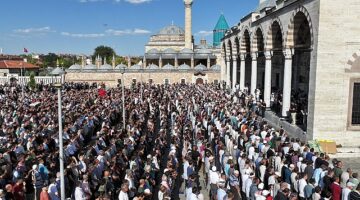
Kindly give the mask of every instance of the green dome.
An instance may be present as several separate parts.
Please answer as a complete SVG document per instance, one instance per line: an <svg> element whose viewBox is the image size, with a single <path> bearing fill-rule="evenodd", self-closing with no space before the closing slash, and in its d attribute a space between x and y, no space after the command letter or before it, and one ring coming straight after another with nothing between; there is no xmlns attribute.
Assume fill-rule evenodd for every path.
<svg viewBox="0 0 360 200"><path fill-rule="evenodd" d="M220 16L216 25L214 29L214 31L221 30L228 30L229 28L229 26L223 14L220 15L222 16Z"/></svg>
<svg viewBox="0 0 360 200"><path fill-rule="evenodd" d="M221 14L215 27L213 33L213 46L216 47L220 46L222 38L224 37L225 33L229 28L229 26L223 14Z"/></svg>

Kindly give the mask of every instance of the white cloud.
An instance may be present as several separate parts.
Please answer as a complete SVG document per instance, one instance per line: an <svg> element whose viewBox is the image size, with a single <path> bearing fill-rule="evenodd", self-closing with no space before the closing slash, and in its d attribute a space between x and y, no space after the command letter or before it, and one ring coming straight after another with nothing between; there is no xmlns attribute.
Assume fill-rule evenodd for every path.
<svg viewBox="0 0 360 200"><path fill-rule="evenodd" d="M143 29L136 29L132 32L135 34L150 34L151 32L151 31Z"/></svg>
<svg viewBox="0 0 360 200"><path fill-rule="evenodd" d="M14 30L15 33L27 34L34 33L41 33L56 32L52 30L51 29L50 27L46 26L47 27L34 28L18 29Z"/></svg>
<svg viewBox="0 0 360 200"><path fill-rule="evenodd" d="M147 34L151 33L151 31L143 29L139 29L137 28L133 30L128 29L124 30L118 30L110 29L106 30L106 34L107 33L114 36L130 35L134 35Z"/></svg>
<svg viewBox="0 0 360 200"><path fill-rule="evenodd" d="M203 30L198 32L194 35L199 36L203 36L204 37L209 36L213 34L213 31L207 31Z"/></svg>
<svg viewBox="0 0 360 200"><path fill-rule="evenodd" d="M124 0L127 2L133 4L142 4L143 3L150 2L153 0Z"/></svg>
<svg viewBox="0 0 360 200"><path fill-rule="evenodd" d="M80 38L94 38L103 37L106 35L102 33L85 33L87 34L81 33L73 33L65 32L61 32L61 35L66 36Z"/></svg>

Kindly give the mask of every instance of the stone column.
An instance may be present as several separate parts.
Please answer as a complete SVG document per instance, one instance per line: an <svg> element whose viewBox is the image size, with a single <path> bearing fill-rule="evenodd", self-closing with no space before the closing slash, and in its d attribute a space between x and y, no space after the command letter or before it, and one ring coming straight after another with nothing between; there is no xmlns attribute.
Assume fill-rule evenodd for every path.
<svg viewBox="0 0 360 200"><path fill-rule="evenodd" d="M234 89L236 85L237 81L237 57L235 56L233 56L233 70L232 68L233 72L232 79L233 79L232 84L232 88Z"/></svg>
<svg viewBox="0 0 360 200"><path fill-rule="evenodd" d="M185 48L193 49L192 42L192 6L193 0L184 0L185 8Z"/></svg>
<svg viewBox="0 0 360 200"><path fill-rule="evenodd" d="M211 65L210 56L208 56L207 59L207 68L210 69Z"/></svg>
<svg viewBox="0 0 360 200"><path fill-rule="evenodd" d="M231 71L230 66L230 57L227 57L226 62L226 85L229 86L230 86L230 69Z"/></svg>
<svg viewBox="0 0 360 200"><path fill-rule="evenodd" d="M162 64L163 66L162 61L162 56L160 54L159 61L159 68L162 68Z"/></svg>
<svg viewBox="0 0 360 200"><path fill-rule="evenodd" d="M266 103L266 107L270 107L270 103L271 89L271 78L272 58L271 60L273 53L272 51L266 51L265 54L266 61L265 62L265 75L264 92L264 102Z"/></svg>
<svg viewBox="0 0 360 200"><path fill-rule="evenodd" d="M175 66L173 67L177 68L179 66L178 61L178 55L175 55L175 60L174 64Z"/></svg>
<svg viewBox="0 0 360 200"><path fill-rule="evenodd" d="M147 61L145 56L144 55L143 64L143 68L146 68L147 66Z"/></svg>
<svg viewBox="0 0 360 200"><path fill-rule="evenodd" d="M222 55L221 64L221 81L224 81L222 82L226 81L226 59L224 55Z"/></svg>
<svg viewBox="0 0 360 200"><path fill-rule="evenodd" d="M240 65L240 90L244 90L245 86L245 56L244 54L240 54L240 62L241 60Z"/></svg>
<svg viewBox="0 0 360 200"><path fill-rule="evenodd" d="M129 55L128 58L128 67L129 69L132 65L131 66L132 62L131 64L131 59Z"/></svg>
<svg viewBox="0 0 360 200"><path fill-rule="evenodd" d="M257 64L258 52L257 54L256 52L251 54L252 59L251 76L251 89L250 93L254 95L255 94L255 90L257 87Z"/></svg>
<svg viewBox="0 0 360 200"><path fill-rule="evenodd" d="M194 68L195 66L194 55L192 53L191 60L191 68Z"/></svg>
<svg viewBox="0 0 360 200"><path fill-rule="evenodd" d="M282 116L288 116L288 112L290 108L291 100L291 86L292 80L291 82L292 76L292 65L293 49L285 49L283 52L285 57L284 72L283 92L283 97Z"/></svg>

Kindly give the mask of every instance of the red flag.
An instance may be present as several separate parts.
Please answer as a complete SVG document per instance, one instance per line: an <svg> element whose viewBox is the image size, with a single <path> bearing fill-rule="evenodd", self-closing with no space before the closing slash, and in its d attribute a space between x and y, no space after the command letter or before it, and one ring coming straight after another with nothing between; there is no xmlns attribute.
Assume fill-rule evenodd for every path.
<svg viewBox="0 0 360 200"><path fill-rule="evenodd" d="M25 48L23 49L24 53L28 53L28 50Z"/></svg>
<svg viewBox="0 0 360 200"><path fill-rule="evenodd" d="M98 90L98 94L101 98L102 97L106 96L107 93L106 90L105 90L101 88L101 89Z"/></svg>

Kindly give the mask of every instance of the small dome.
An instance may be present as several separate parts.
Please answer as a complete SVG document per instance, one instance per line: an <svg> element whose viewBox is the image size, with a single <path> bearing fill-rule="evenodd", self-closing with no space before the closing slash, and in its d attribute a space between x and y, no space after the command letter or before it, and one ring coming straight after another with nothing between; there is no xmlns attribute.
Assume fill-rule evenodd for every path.
<svg viewBox="0 0 360 200"><path fill-rule="evenodd" d="M194 52L192 50L188 48L185 48L181 50L180 53L185 54L190 54Z"/></svg>
<svg viewBox="0 0 360 200"><path fill-rule="evenodd" d="M188 65L184 63L184 64L181 65L177 68L180 70L189 70L191 67Z"/></svg>
<svg viewBox="0 0 360 200"><path fill-rule="evenodd" d="M175 50L171 48L168 48L164 50L163 53L168 54L176 54L176 51Z"/></svg>
<svg viewBox="0 0 360 200"><path fill-rule="evenodd" d="M82 68L80 65L76 64L72 65L67 69L72 70L81 70Z"/></svg>
<svg viewBox="0 0 360 200"><path fill-rule="evenodd" d="M146 68L149 69L159 69L159 67L157 65L153 64L150 65Z"/></svg>
<svg viewBox="0 0 360 200"><path fill-rule="evenodd" d="M203 71L206 70L206 66L200 63L200 64L195 67L195 70L199 71Z"/></svg>
<svg viewBox="0 0 360 200"><path fill-rule="evenodd" d="M108 64L105 64L101 66L100 69L101 70L113 70L112 66Z"/></svg>
<svg viewBox="0 0 360 200"><path fill-rule="evenodd" d="M83 70L97 70L97 67L96 66L92 64L87 64L89 65L84 66Z"/></svg>
<svg viewBox="0 0 360 200"><path fill-rule="evenodd" d="M211 69L214 71L220 71L221 70L221 66L219 65L215 65L211 66Z"/></svg>
<svg viewBox="0 0 360 200"><path fill-rule="evenodd" d="M51 74L57 76L57 75L61 75L65 73L60 67L56 67L55 69L51 71Z"/></svg>
<svg viewBox="0 0 360 200"><path fill-rule="evenodd" d="M121 63L122 64L117 65L115 68L115 70L119 70L125 68L126 70L127 66Z"/></svg>
<svg viewBox="0 0 360 200"><path fill-rule="evenodd" d="M162 67L162 69L166 69L169 70L174 69L174 66L169 64L170 63L166 64L166 65Z"/></svg>
<svg viewBox="0 0 360 200"><path fill-rule="evenodd" d="M160 53L158 49L150 49L150 50L146 52L149 54L155 54Z"/></svg>
<svg viewBox="0 0 360 200"><path fill-rule="evenodd" d="M138 64L131 66L130 69L137 70L143 69L142 68L142 66L140 65L136 65Z"/></svg>
<svg viewBox="0 0 360 200"><path fill-rule="evenodd" d="M212 52L208 49L206 48L203 48L199 49L195 52L198 54L209 54Z"/></svg>
<svg viewBox="0 0 360 200"><path fill-rule="evenodd" d="M159 31L159 35L184 35L185 33L185 31L181 28L177 26L173 25L169 25L171 26L167 26L163 28Z"/></svg>

